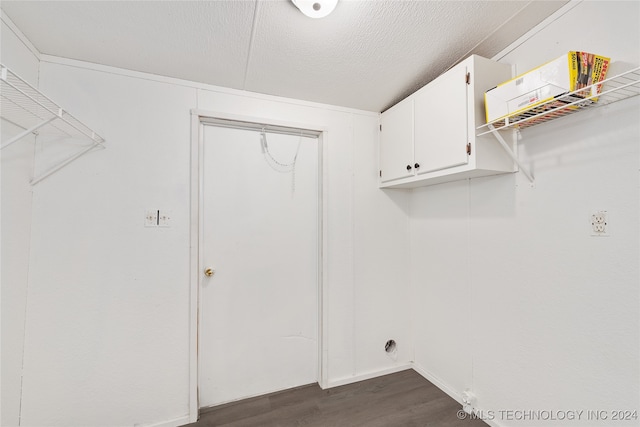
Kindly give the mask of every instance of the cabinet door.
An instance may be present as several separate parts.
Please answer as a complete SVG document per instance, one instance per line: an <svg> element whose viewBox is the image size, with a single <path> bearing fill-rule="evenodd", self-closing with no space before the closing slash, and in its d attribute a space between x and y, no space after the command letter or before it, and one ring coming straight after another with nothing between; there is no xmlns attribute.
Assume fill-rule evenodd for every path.
<svg viewBox="0 0 640 427"><path fill-rule="evenodd" d="M468 160L468 155L466 149L468 143L467 94L467 85L466 81L467 67L463 62L433 81L416 93L415 98L415 161L419 166L417 173L423 173L430 172L466 164Z"/></svg>
<svg viewBox="0 0 640 427"><path fill-rule="evenodd" d="M381 182L386 182L402 178L413 176L413 98L408 98L381 114L380 160Z"/></svg>

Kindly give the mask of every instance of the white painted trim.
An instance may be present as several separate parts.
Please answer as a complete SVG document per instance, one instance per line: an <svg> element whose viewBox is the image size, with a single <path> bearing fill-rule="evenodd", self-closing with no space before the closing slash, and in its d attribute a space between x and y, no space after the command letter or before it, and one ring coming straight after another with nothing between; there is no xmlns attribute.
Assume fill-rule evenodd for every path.
<svg viewBox="0 0 640 427"><path fill-rule="evenodd" d="M412 363L403 364L389 368L357 375L350 377L332 381L329 382L327 387L323 387L323 389L336 387L350 384L366 380L411 369L413 368Z"/></svg>
<svg viewBox="0 0 640 427"><path fill-rule="evenodd" d="M439 378L428 371L414 362L412 362L412 367L416 372L435 385L444 392L459 403L462 404L462 397L459 392L458 392L452 388Z"/></svg>
<svg viewBox="0 0 640 427"><path fill-rule="evenodd" d="M308 130L314 132L323 133L327 133L328 129L327 126L308 123L295 122L282 120L269 119L262 117L235 114L216 111L208 111L200 109L192 109L191 111L192 115L196 115L201 118L201 121L205 121L208 119L220 119L234 121L253 123L258 123L268 125Z"/></svg>
<svg viewBox="0 0 640 427"><path fill-rule="evenodd" d="M197 115L192 114L191 125L190 182L190 282L189 317L189 422L196 422L198 418L198 409L199 405L198 392L198 321L199 317L198 310L199 289L198 282L200 244L199 239L199 233L200 227L199 222L200 214L199 210L200 168L199 148L201 144L200 120Z"/></svg>
<svg viewBox="0 0 640 427"><path fill-rule="evenodd" d="M318 211L319 217L318 242L319 246L318 282L319 286L318 293L319 297L318 304L318 308L320 316L318 323L318 360L319 364L318 371L318 384L323 389L327 387L329 374L328 371L329 362L328 353L329 333L328 320L328 302L329 294L328 273L328 228L326 225L328 221L328 210L327 206L328 194L326 184L329 176L328 169L328 154L329 130L324 130L318 138L319 149L318 164L318 178L319 190Z"/></svg>
<svg viewBox="0 0 640 427"><path fill-rule="evenodd" d="M414 362L411 362L413 370L429 381L456 401L462 406L462 398L461 394L452 388L439 378L423 368ZM495 420L485 419L487 420L482 420L491 427L504 427L504 425ZM484 413L488 413L488 411L478 407L474 407L473 410L480 414Z"/></svg>
<svg viewBox="0 0 640 427"><path fill-rule="evenodd" d="M459 403L462 407L462 396L456 391L439 378L426 370L414 362L411 361L412 369L422 376ZM499 423L495 420L485 419L487 420L482 420L491 427L504 427L504 424ZM489 412L478 407L473 407L474 411L478 411L478 413L487 413Z"/></svg>
<svg viewBox="0 0 640 427"><path fill-rule="evenodd" d="M491 58L496 61L503 59L507 55L519 47L528 40L543 30L549 25L564 15L579 4L585 0L570 0L570 1L534 27Z"/></svg>
<svg viewBox="0 0 640 427"><path fill-rule="evenodd" d="M181 426L190 422L189 420L189 416L185 415L185 416L157 423L149 424L145 424L142 426L147 427L176 427Z"/></svg>
<svg viewBox="0 0 640 427"><path fill-rule="evenodd" d="M38 61L41 61L42 54L40 52L24 34L13 22L6 14L3 10L0 9L0 18L7 26L32 53Z"/></svg>
<svg viewBox="0 0 640 427"><path fill-rule="evenodd" d="M282 97L257 93L244 90L234 89L197 82L136 71L119 68L105 65L70 59L44 54L40 54L41 62L74 67L128 77L157 82L227 94L260 100L270 101L326 110L356 114L367 116L377 116L379 112L374 112L352 108Z"/></svg>
<svg viewBox="0 0 640 427"><path fill-rule="evenodd" d="M190 279L189 352L189 422L197 422L199 409L198 370L199 363L198 342L200 274L202 267L203 242L200 238L203 218L203 158L202 154L203 142L203 127L210 119L221 119L303 129L319 132L318 141L318 158L319 236L321 236L318 258L318 348L318 361L317 380L320 387L326 388L328 373L328 361L326 345L328 341L327 332L327 320L328 314L326 302L328 294L327 277L327 231L325 225L327 221L327 148L329 130L326 126L285 121L196 109L191 109L191 159L190 241L190 262L191 270Z"/></svg>

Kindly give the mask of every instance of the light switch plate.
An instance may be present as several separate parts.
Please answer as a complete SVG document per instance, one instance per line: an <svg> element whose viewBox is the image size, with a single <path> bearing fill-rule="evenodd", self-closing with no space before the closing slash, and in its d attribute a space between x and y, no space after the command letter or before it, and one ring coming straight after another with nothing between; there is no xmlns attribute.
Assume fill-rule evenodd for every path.
<svg viewBox="0 0 640 427"><path fill-rule="evenodd" d="M158 222L158 226L161 227L170 227L171 225L172 215L172 211L168 210L159 210Z"/></svg>
<svg viewBox="0 0 640 427"><path fill-rule="evenodd" d="M144 221L145 227L157 227L158 225L158 210L148 210L145 212L145 216Z"/></svg>

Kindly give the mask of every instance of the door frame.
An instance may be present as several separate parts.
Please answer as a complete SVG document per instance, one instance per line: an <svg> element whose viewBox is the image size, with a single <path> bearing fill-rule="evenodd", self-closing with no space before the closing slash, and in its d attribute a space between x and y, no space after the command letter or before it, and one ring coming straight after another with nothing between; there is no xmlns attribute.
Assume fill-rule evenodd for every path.
<svg viewBox="0 0 640 427"><path fill-rule="evenodd" d="M199 327L199 297L200 281L203 275L202 245L203 239L201 235L203 228L203 153L204 134L203 130L205 125L214 125L217 120L232 121L240 124L289 128L309 131L318 135L318 248L317 289L318 361L317 380L321 388L328 388L328 329L327 290L327 230L325 226L327 217L327 155L328 129L323 125L282 121L263 117L256 117L193 109L191 113L190 197L190 285L189 318L189 422L197 421L199 413L198 383L199 375L199 353L198 349Z"/></svg>

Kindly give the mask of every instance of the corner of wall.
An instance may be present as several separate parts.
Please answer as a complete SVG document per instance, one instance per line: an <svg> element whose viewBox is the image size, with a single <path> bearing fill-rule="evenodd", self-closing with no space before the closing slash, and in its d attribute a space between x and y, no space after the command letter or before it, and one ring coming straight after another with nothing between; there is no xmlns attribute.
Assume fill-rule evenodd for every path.
<svg viewBox="0 0 640 427"><path fill-rule="evenodd" d="M22 373L25 332L32 215L32 190L29 182L33 168L35 136L27 136L23 140L3 150L0 182L2 199L0 218L2 225L2 272L1 287L2 315L2 414L1 425L19 425L22 394ZM37 87L39 72L39 52L9 18L4 12L0 10L1 49L0 62L22 76L31 84ZM23 130L10 123L3 121L2 133L3 141Z"/></svg>

